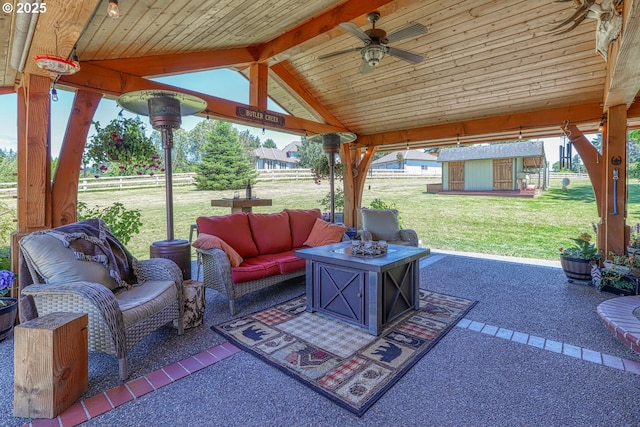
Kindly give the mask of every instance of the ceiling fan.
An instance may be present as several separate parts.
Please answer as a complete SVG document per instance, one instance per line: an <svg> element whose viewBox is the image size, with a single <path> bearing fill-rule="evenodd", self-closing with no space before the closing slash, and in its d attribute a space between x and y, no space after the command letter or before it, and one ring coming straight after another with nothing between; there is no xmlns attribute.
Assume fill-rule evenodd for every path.
<svg viewBox="0 0 640 427"><path fill-rule="evenodd" d="M359 71L363 74L369 73L373 71L383 57L388 54L414 64L420 63L424 60L424 56L393 47L387 46L390 43L407 38L424 34L428 31L425 26L419 23L414 23L388 35L384 30L376 28L375 24L380 18L379 12L372 12L367 15L367 20L372 24L372 28L365 31L361 30L356 24L349 22L339 24L343 29L364 42L364 46L319 56L318 59L321 60L348 53L359 51L363 59Z"/></svg>

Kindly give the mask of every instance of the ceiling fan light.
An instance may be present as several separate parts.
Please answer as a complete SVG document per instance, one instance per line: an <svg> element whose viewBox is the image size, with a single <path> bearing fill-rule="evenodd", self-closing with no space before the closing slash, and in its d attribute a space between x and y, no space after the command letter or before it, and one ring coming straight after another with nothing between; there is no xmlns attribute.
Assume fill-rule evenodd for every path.
<svg viewBox="0 0 640 427"><path fill-rule="evenodd" d="M118 18L120 15L118 4L118 0L110 0L108 5L107 12L107 16L110 18Z"/></svg>
<svg viewBox="0 0 640 427"><path fill-rule="evenodd" d="M364 53L363 55L365 60L370 66L374 67L378 65L380 61L385 55L385 47L378 45L371 45L364 49Z"/></svg>

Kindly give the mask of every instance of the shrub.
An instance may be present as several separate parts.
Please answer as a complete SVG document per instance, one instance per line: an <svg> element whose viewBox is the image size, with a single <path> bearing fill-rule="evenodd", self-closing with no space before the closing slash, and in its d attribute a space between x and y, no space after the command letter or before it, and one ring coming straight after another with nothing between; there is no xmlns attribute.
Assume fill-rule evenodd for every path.
<svg viewBox="0 0 640 427"><path fill-rule="evenodd" d="M113 234L117 238L125 245L129 242L133 234L138 234L142 225L141 212L137 209L128 210L121 202L116 202L111 205L104 208L95 207L90 209L84 202L78 201L78 220L83 220L91 218L98 218L102 219Z"/></svg>

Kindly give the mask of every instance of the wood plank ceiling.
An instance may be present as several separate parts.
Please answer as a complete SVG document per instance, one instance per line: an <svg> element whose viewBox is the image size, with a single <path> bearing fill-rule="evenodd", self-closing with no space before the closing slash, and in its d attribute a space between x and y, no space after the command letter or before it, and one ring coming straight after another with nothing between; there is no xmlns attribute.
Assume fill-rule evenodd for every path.
<svg viewBox="0 0 640 427"><path fill-rule="evenodd" d="M410 142L413 147L497 139L515 139L522 130L523 136L559 135L564 117L559 116L542 126L527 122L528 113L565 111L581 108L584 128L592 131L600 120L606 88L607 64L595 50L595 20L586 20L570 33L559 36L549 32L551 22L562 20L574 13L573 2L558 3L551 0L421 0L369 1L367 6L358 1L317 0L312 2L299 0L191 0L179 1L151 0L120 0L121 18L106 18L106 0L101 1L79 36L77 53L81 61L140 76L221 67L233 68L248 75L248 65L263 60L270 66L268 95L295 117L322 122L334 121L359 135L374 136L381 133L439 126L450 126L431 139L428 130L417 139L395 138L385 149L393 149ZM371 28L365 12L378 10L382 16L376 26L390 33L411 23L421 23L428 28L427 34L395 42L392 46L424 55L425 61L415 65L387 55L372 74L358 74L361 58L358 52L319 61L319 56L359 46L363 43L336 25L342 17L364 29ZM511 120L498 132L481 135L464 123L497 117ZM3 62L2 86L12 85L15 77ZM11 21L0 15L0 35L11 35ZM2 41L0 51L4 58L9 45ZM48 7L62 4L61 0L51 0Z"/></svg>

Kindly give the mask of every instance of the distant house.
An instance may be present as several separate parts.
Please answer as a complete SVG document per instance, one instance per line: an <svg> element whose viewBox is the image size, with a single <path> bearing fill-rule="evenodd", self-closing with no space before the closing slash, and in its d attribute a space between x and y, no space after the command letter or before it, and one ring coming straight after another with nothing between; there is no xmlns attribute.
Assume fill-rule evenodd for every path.
<svg viewBox="0 0 640 427"><path fill-rule="evenodd" d="M442 149L438 156L438 161L442 163L442 191L471 192L480 192L484 191L501 192L507 191L524 193L528 192L535 193L548 187L548 167L543 144L540 140L509 143L497 143L485 145L476 145Z"/></svg>
<svg viewBox="0 0 640 427"><path fill-rule="evenodd" d="M376 160L371 162L370 169L388 169L403 170L409 174L420 174L425 175L440 176L442 172L442 167L435 156L426 153L422 150L408 150L392 152Z"/></svg>
<svg viewBox="0 0 640 427"><path fill-rule="evenodd" d="M259 147L254 151L255 157L255 162L254 162L256 169L284 169L297 168L299 160L298 159L297 146L300 142L292 142L283 149L279 149Z"/></svg>

